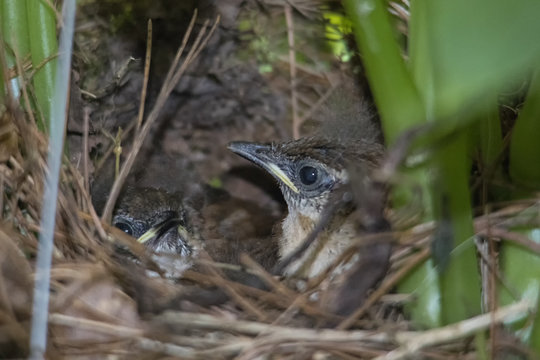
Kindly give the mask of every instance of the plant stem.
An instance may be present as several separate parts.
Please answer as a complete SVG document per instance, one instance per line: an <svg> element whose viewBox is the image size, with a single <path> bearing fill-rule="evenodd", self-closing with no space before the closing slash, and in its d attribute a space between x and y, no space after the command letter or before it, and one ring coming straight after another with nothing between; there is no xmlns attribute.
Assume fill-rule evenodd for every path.
<svg viewBox="0 0 540 360"><path fill-rule="evenodd" d="M537 68L532 78L527 98L513 129L510 147L510 161L509 170L512 180L515 184L536 190L540 190L540 166L537 165L540 158L540 143L539 139L540 129L540 68Z"/></svg>
<svg viewBox="0 0 540 360"><path fill-rule="evenodd" d="M26 1L12 0L1 0L0 6L0 10L2 29L2 33L6 46L6 59L8 68L15 68L16 62L15 52L21 61L29 54L29 40L27 24L27 12ZM17 79L11 80L11 86L14 96L18 99L20 92L20 85Z"/></svg>
<svg viewBox="0 0 540 360"><path fill-rule="evenodd" d="M371 88L374 94L374 98L381 116L384 134L389 145L393 144L397 137L412 126L423 123L425 119L423 107L408 70L401 56L400 50L395 37L386 8L386 1L378 0L345 0L344 6L354 25L353 30L363 58Z"/></svg>
<svg viewBox="0 0 540 360"><path fill-rule="evenodd" d="M54 9L48 6L44 0L27 0L28 24L28 30L30 41L31 57L33 66L36 71L33 81L37 102L38 110L38 114L43 114L44 118L42 123L37 122L41 129L49 131L50 127L52 102L54 91L54 83L57 60L52 58L57 54L58 48L56 33L56 19Z"/></svg>

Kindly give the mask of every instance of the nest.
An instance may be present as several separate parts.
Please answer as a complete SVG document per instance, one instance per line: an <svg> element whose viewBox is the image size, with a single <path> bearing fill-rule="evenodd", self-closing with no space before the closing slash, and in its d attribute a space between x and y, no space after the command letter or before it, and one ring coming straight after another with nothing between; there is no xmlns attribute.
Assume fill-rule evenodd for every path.
<svg viewBox="0 0 540 360"><path fill-rule="evenodd" d="M406 358L477 358L471 338L474 333L515 315L529 311L530 304L523 302L447 327L424 331L413 331L402 310L408 296L390 293L395 286L409 271L429 257L429 244L435 228L433 224L423 224L390 234L375 234L374 241L392 236L394 244L390 270L383 281L351 315L344 317L330 313L313 295L325 281L324 276L302 284L273 276L248 257L242 257L243 268L266 285L263 289L236 282L224 275L227 266L203 257L197 261L197 270L186 270L181 283L148 274L144 267L152 261L147 258L139 264L120 260L115 249L118 243L128 246L133 253L145 256L138 244L101 220L94 210L88 191L88 181L66 160L61 170L51 280L47 358L104 358L110 355L132 358L226 359L285 358L401 359ZM4 358L23 357L29 355L30 322L32 315L32 298L41 210L46 170L47 139L16 105L3 109L0 174L2 221L0 228L2 263L0 278L0 309L3 321L0 330L0 353ZM536 204L532 201L512 205L476 220L477 232L494 234L489 224L506 221ZM506 232L498 235L531 244L517 235ZM216 304L215 298L224 295L226 300ZM352 253L359 250L353 244Z"/></svg>
<svg viewBox="0 0 540 360"><path fill-rule="evenodd" d="M49 312L49 358L78 357L99 359L111 354L135 358L177 357L191 359L214 358L231 358L248 359L271 355L276 358L383 358L394 359L416 356L443 358L462 356L473 349L468 339L475 330L487 327L491 323L526 310L528 305L523 303L466 321L469 328L450 327L414 333L400 311L400 305L406 298L388 293L408 271L429 256L428 243L434 229L433 224L425 224L394 235L397 241L392 258L392 269L383 282L350 318L339 318L319 306L311 297L315 285L309 283L302 292L286 281L273 277L252 261L244 259L246 268L261 279L271 290L262 290L229 280L221 272L222 266L209 260L200 261L202 271L186 271L184 279L190 286L176 284L160 277L149 277L141 266L119 261L115 254L114 242L122 241L122 233L102 223L93 210L83 177L66 160L61 171L51 282L51 298ZM45 170L46 142L43 134L16 109L7 109L2 116L4 126L15 128L2 142L6 145L1 166L3 220L0 229L0 244L3 255L0 294L3 323L0 335L2 357L22 357L28 354L29 324L32 314L32 294L39 222ZM525 203L511 206L488 218L479 218L476 225L485 232L487 222L500 221L513 217L532 204ZM213 285L228 295L229 300L220 305L207 307L205 296L214 297L214 292L193 292L194 288L207 289ZM318 328L330 321L335 324L333 328Z"/></svg>

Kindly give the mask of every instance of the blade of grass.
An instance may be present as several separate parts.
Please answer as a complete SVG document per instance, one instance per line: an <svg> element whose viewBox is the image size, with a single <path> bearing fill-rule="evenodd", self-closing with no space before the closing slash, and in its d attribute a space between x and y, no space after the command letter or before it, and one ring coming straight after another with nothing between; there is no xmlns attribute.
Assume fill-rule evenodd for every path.
<svg viewBox="0 0 540 360"><path fill-rule="evenodd" d="M480 281L477 269L475 249L471 240L466 247L465 242L473 237L471 199L468 185L471 163L469 158L466 132L471 126L463 126L458 130L451 126L446 128L445 134L453 134L440 141L432 155L430 196L438 228L432 241L433 263L437 268L430 268L431 263L426 263L417 276L428 276L433 280L432 284L419 293L419 302L412 315L421 318L423 305L438 301L440 314L432 313L430 320L437 320L431 326L463 320L480 312ZM445 103L441 97L451 84L441 80L441 66L445 65L436 56L438 39L433 38L433 29L438 27L433 22L444 15L437 12L438 8L430 2L413 1L411 5L410 32L409 45L412 76L423 102L428 120L445 127L449 124L470 123L471 116L461 116L462 108L456 107L452 113L442 108ZM434 279L434 272L438 273L438 280ZM406 287L415 285L406 281ZM427 138L434 135L428 132Z"/></svg>
<svg viewBox="0 0 540 360"><path fill-rule="evenodd" d="M433 39L431 32L433 12L439 8L420 2L412 2L418 6L411 8L411 22L410 48L412 77L401 57L387 14L384 1L365 0L361 1L346 1L345 5L354 23L356 36L374 95L381 115L385 135L391 144L400 133L414 125L425 122L426 118L442 125L456 123L459 107L454 108L454 114L442 106L447 104L440 97L447 84L441 81L438 72L442 63L432 59ZM437 218L442 226L446 223L450 230L442 243L446 243L442 258L449 257L451 249L472 236L471 202L468 187L469 164L465 137L453 135L438 146L440 150L433 152L432 170L429 174L427 168L418 170L414 175L421 186L424 200L425 219L429 220L432 215L430 209L438 209ZM427 291L419 296L429 296L420 301L424 304L440 302L440 314L432 314L434 319L446 322L459 320L478 312L480 308L479 283L475 278L476 268L474 248L470 246L465 255L450 258L448 267L440 276L435 277L434 269L427 264L419 268L420 273L413 278L430 278ZM455 128L449 127L444 134L455 134ZM441 212L442 201L447 210ZM464 270L468 275L461 279ZM442 119L439 114L446 114Z"/></svg>
<svg viewBox="0 0 540 360"><path fill-rule="evenodd" d="M7 65L10 68L15 68L16 60L13 52L17 52L19 58L24 59L28 54L30 50L27 22L27 10L26 1L10 0L1 0L0 9L3 39L7 45L8 50L6 55ZM20 93L20 85L15 77L11 82L14 97L18 98Z"/></svg>
<svg viewBox="0 0 540 360"><path fill-rule="evenodd" d="M382 126L386 138L390 146L405 131L416 125L424 123L426 119L424 111L424 106L403 59L386 10L386 2L379 0L344 1L345 8L353 24L354 33L367 71L367 75L381 116ZM409 309L414 320L420 323L433 326L440 325L440 294L436 271L429 260L412 270L409 275L405 277L399 286L399 290L408 293L415 293L417 301ZM423 218L428 221L433 218L429 184L429 177L424 169L416 169L409 174L416 182L421 190ZM397 186L392 192L392 201L396 207L410 202L415 196L409 189Z"/></svg>
<svg viewBox="0 0 540 360"><path fill-rule="evenodd" d="M441 297L441 309L442 321L446 324L462 320L480 313L481 309L481 302L480 281L476 259L476 250L472 241L467 241L474 237L472 218L471 200L469 190L470 161L467 157L468 153L466 134L462 133L457 139L441 150L436 159L438 175L434 185L434 199L438 204L437 208L443 207L443 212L436 215L441 228L447 223L451 230L449 238L442 241L449 241L450 249L454 248L447 267L443 268L440 275Z"/></svg>
<svg viewBox="0 0 540 360"><path fill-rule="evenodd" d="M479 183L480 201L483 206L490 200L501 201L506 200L509 194L506 188L496 185L498 180L503 179L505 175L502 167L503 145L502 133L497 100L497 91L485 92L484 105L480 107L479 116L474 126L474 131L469 139L470 151L476 157L481 178Z"/></svg>
<svg viewBox="0 0 540 360"><path fill-rule="evenodd" d="M537 165L540 158L540 142L538 138L540 131L540 67L536 69L532 79L527 98L513 129L510 146L510 158L509 171L513 182L518 185L524 186L530 189L540 189L540 166Z"/></svg>
<svg viewBox="0 0 540 360"><path fill-rule="evenodd" d="M519 187L513 196L520 197L540 188L540 169L538 165L538 157L540 153L540 143L537 138L540 131L540 68L536 68L533 74L525 103L518 117L511 136L509 172L513 182ZM530 297L535 296L539 298L538 293L540 286L538 279L540 275L540 259L528 249L514 244L504 243L501 266L504 275L522 297ZM533 351L540 357L540 315L537 311L532 325L532 329L528 340ZM527 234L529 238L537 243L540 242L540 229L530 228L517 231ZM506 303L511 301L511 295L501 288L501 302Z"/></svg>
<svg viewBox="0 0 540 360"><path fill-rule="evenodd" d="M52 101L55 87L54 83L57 60L52 58L58 51L58 46L56 34L56 19L54 9L49 6L45 1L39 0L27 0L28 26L28 32L30 40L30 45L32 64L37 71L34 76L33 80L34 88L39 109L38 113L43 114L44 118L42 122L38 121L38 125L42 131L50 129Z"/></svg>
<svg viewBox="0 0 540 360"><path fill-rule="evenodd" d="M425 121L424 105L414 84L410 73L403 60L386 11L386 2L378 0L360 1L344 1L347 12L353 23L354 33L366 67L368 79L381 115L382 126L386 137L390 145L406 130ZM437 273L430 260L413 269L403 280L399 287L399 291L416 294L416 301L409 309L414 320L425 325L436 326L441 324L440 292ZM421 190L423 218L427 221L433 219L431 194L429 186L430 178L425 169L417 169L408 174L415 180ZM392 198L394 205L398 206L408 203L414 198L409 189L397 186L393 191Z"/></svg>
<svg viewBox="0 0 540 360"><path fill-rule="evenodd" d="M46 350L47 338L47 327L50 281L50 269L52 260L53 238L55 223L58 188L65 128L67 118L66 114L70 76L71 58L76 6L76 0L65 0L63 4L63 18L64 24L60 37L60 45L61 51L57 61L56 82L57 86L54 92L54 97L52 109L52 119L50 131L49 150L47 162L49 171L46 176L41 215L41 231L39 235L39 246L36 264L36 275L33 302L31 336L30 341L31 359L43 359Z"/></svg>
<svg viewBox="0 0 540 360"><path fill-rule="evenodd" d="M386 9L387 2L380 0L345 0L344 6L353 23L353 30L367 71L367 75L382 121L382 125L387 142L391 145L402 132L425 121L424 109L405 63L402 58L395 34L390 24L389 14Z"/></svg>

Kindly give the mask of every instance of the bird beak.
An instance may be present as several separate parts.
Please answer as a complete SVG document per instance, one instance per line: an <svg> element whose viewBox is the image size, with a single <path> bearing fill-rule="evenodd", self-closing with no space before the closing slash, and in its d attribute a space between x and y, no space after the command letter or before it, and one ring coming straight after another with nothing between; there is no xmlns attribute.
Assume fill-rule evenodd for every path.
<svg viewBox="0 0 540 360"><path fill-rule="evenodd" d="M239 142L229 142L228 149L235 153L256 164L264 169L277 179L283 183L296 193L299 193L299 190L285 173L275 162L272 155L272 149L271 145L237 141Z"/></svg>
<svg viewBox="0 0 540 360"><path fill-rule="evenodd" d="M180 236L185 235L187 231L181 224L182 223L181 219L175 218L165 220L165 221L152 228L147 231L137 239L138 242L143 244L155 238L158 238L177 225L178 229L177 230Z"/></svg>

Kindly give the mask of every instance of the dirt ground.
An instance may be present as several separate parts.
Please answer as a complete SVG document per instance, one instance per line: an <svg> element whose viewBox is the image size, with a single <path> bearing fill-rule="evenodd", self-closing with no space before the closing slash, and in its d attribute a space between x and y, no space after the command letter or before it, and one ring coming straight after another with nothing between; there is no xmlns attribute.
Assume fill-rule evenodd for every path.
<svg viewBox="0 0 540 360"><path fill-rule="evenodd" d="M82 136L84 115L89 114L89 150L95 166L91 172L97 197L105 198L112 176L114 139L122 129L122 159L129 151L141 96L146 39L146 23L148 18L153 18L153 47L146 108L147 114L154 103L167 70L195 8L199 11L195 33L206 19L214 19L220 14L220 25L205 49L176 86L145 143L129 179L132 184L162 188L172 191L182 190L188 183L203 182L225 190L237 197L256 201L275 216L281 214L284 208L280 193L273 180L261 171L226 149L227 144L234 140L267 142L291 139L291 119L289 67L285 57L273 61L271 72L261 74L261 52L274 50L257 50L253 45L260 37L258 29L238 30L241 22L256 23L261 20L267 28L283 26L277 31L267 33L271 43L281 41L287 34L282 6L232 0L183 2L172 5L163 1L133 3L131 11L127 11L119 1L89 2L80 8L75 50L71 116L68 128L68 141L72 161L80 167L83 150ZM338 62L335 58L332 67L319 72L314 66L299 70L297 89L301 96L300 109L307 112L340 75L335 75ZM324 43L322 22L313 2L310 20L298 12L294 15L301 20L301 29L308 29ZM300 38L298 46L309 47ZM105 166L98 165L104 158L108 159ZM316 48L313 43L308 50L314 52Z"/></svg>

